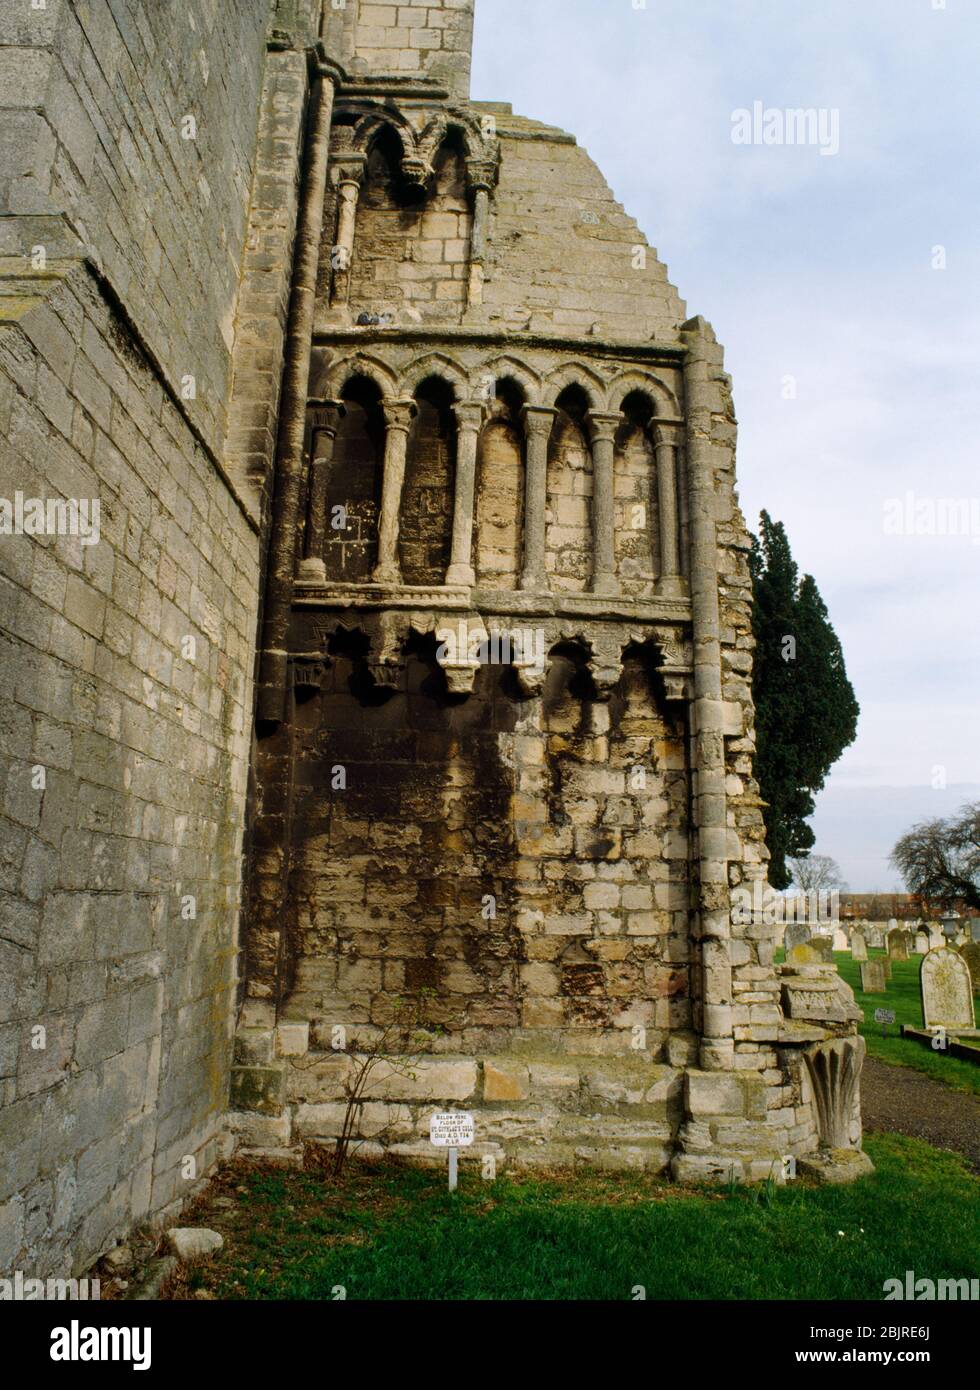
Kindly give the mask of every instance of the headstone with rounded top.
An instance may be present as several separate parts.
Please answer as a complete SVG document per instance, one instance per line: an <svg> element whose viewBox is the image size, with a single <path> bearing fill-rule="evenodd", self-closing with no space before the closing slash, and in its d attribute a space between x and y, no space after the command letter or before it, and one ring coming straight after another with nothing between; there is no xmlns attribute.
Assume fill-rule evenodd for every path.
<svg viewBox="0 0 980 1390"><path fill-rule="evenodd" d="M863 993L885 993L886 986L883 963L880 958L865 961L861 963L861 988Z"/></svg>
<svg viewBox="0 0 980 1390"><path fill-rule="evenodd" d="M973 1032L975 1028L975 1016L972 981L967 963L958 952L948 947L940 947L929 952L923 959L920 978L924 1024L928 1028L941 1028L950 1032Z"/></svg>
<svg viewBox="0 0 980 1390"><path fill-rule="evenodd" d="M907 936L904 931L896 929L889 931L887 938L887 949L889 958L893 961L907 961L909 957Z"/></svg>
<svg viewBox="0 0 980 1390"><path fill-rule="evenodd" d="M833 941L833 952L843 952L848 950L849 944L848 937L843 929L839 928L834 930Z"/></svg>
<svg viewBox="0 0 980 1390"><path fill-rule="evenodd" d="M868 951L866 939L863 933L857 929L851 932L850 944L852 960L859 962L868 960Z"/></svg>
<svg viewBox="0 0 980 1390"><path fill-rule="evenodd" d="M804 923L790 922L786 924L784 936L784 945L787 955L796 946L809 944L811 937L811 929Z"/></svg>
<svg viewBox="0 0 980 1390"><path fill-rule="evenodd" d="M914 953L921 955L925 955L930 950L928 933L921 929L915 933Z"/></svg>

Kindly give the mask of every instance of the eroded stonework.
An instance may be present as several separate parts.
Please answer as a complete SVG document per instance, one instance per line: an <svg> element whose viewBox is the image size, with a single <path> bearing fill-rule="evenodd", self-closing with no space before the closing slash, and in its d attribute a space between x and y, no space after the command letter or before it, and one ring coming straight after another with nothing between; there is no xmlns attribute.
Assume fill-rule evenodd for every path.
<svg viewBox="0 0 980 1390"><path fill-rule="evenodd" d="M425 1157L432 1108L460 1105L477 1113L477 1142L471 1152L522 1164L591 1163L670 1169L681 1179L782 1176L784 1156L861 1143L851 1116L862 1054L848 1049L846 1069L820 1050L853 1033L856 1011L831 967L776 972L771 925L733 920L730 889L765 878L763 812L753 774L749 539L734 494L735 417L721 350L705 320L689 318L657 257L572 136L468 97L469 3L428 6L448 45L415 49L416 31L401 26L328 28L311 90L312 130L279 445L260 685L244 1003L231 1125L255 1147L332 1141L342 1129L351 1079L407 999L424 1020L409 1072L376 1067L357 1111L368 1148Z"/></svg>
<svg viewBox="0 0 980 1390"><path fill-rule="evenodd" d="M827 966L773 966L774 926L732 914L732 889L764 883L767 856L753 757L749 541L734 492L735 421L730 382L710 324L688 314L657 256L572 135L468 96L473 0L406 6L381 0L106 0L83 5L0 5L0 496L100 501L100 543L60 534L0 537L0 1271L77 1272L138 1224L173 1216L233 1143L284 1152L337 1137L350 1078L406 1000L426 1028L373 1072L356 1120L369 1145L424 1158L434 1108L472 1109L480 1153L507 1163L637 1165L689 1179L782 1176L784 1156L860 1142L853 1006Z"/></svg>

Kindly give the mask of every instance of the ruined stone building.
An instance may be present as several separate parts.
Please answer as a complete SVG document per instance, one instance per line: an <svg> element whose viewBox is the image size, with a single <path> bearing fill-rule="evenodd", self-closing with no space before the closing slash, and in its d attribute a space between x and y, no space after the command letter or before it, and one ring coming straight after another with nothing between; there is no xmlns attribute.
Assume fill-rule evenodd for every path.
<svg viewBox="0 0 980 1390"><path fill-rule="evenodd" d="M853 1002L822 965L777 968L765 914L732 912L732 889L763 887L767 855L753 760L748 539L734 490L735 416L721 349L707 321L690 316L657 256L572 135L469 95L473 0L221 0L11 3L0 12L0 479L0 732L0 1272L82 1266L135 1223L173 1210L233 1144L284 1151L337 1136L356 1059L380 1042L410 1059L373 1069L357 1123L373 1147L424 1157L432 1110L459 1107L476 1115L476 1155L504 1164L638 1166L686 1180L781 1176L784 1156L860 1146ZM25 499L99 500L99 536L12 525ZM424 1037L400 1032L408 1006Z"/></svg>

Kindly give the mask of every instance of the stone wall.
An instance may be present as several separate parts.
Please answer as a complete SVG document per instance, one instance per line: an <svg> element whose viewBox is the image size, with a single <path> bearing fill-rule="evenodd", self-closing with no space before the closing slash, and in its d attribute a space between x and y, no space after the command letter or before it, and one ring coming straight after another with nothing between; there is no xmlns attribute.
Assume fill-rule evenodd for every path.
<svg viewBox="0 0 980 1390"><path fill-rule="evenodd" d="M260 565L258 534L231 487L223 453L238 288L254 168L269 5L263 0L191 0L178 6L111 0L81 5L10 0L0 19L0 498L96 499L102 508L98 543L59 533L0 535L0 711L3 801L0 821L0 1268L43 1274L85 1264L132 1225L185 1196L219 1152L233 1022L241 852Z"/></svg>
<svg viewBox="0 0 980 1390"><path fill-rule="evenodd" d="M395 0L356 0L357 12L355 72L358 60L368 71L412 76L426 76L446 84L455 96L465 98L469 92L474 6L475 0L426 0L425 4L406 6Z"/></svg>

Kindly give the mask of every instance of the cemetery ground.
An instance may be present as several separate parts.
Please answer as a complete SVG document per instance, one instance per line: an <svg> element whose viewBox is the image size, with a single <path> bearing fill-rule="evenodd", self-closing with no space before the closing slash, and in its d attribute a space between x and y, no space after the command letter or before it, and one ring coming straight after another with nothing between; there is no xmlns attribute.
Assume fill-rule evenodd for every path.
<svg viewBox="0 0 980 1390"><path fill-rule="evenodd" d="M960 1157L896 1135L876 1135L866 1142L877 1172L848 1187L817 1187L802 1182L685 1190L641 1173L583 1171L481 1178L478 1166L464 1166L456 1194L448 1193L445 1170L353 1162L338 1181L320 1163L299 1171L233 1163L224 1168L183 1219L221 1232L225 1245L209 1262L183 1267L162 1295L171 1299L286 1300L631 1300L640 1286L649 1300L751 1299L882 1300L884 1281L911 1269L930 1278L978 1278L980 1241L980 1180Z"/></svg>
<svg viewBox="0 0 980 1390"><path fill-rule="evenodd" d="M896 1066L912 1068L955 1090L980 1095L980 1065L950 1057L912 1040L901 1038L901 1025L907 1024L922 1028L923 1020L919 978L922 957L913 954L908 961L892 961L892 978L886 982L886 993L862 993L860 964L852 960L849 952L836 952L833 958L840 975L853 990L857 1004L864 1014L864 1020L858 1029L867 1041L868 1056ZM885 1037L880 1023L875 1023L874 1014L879 1007L895 1011L895 1022L888 1025ZM871 949L869 959L884 959L887 952ZM980 1018L980 995L977 995L977 1013Z"/></svg>
<svg viewBox="0 0 980 1390"><path fill-rule="evenodd" d="M419 1169L393 1159L380 1163L350 1162L339 1180L330 1173L329 1154L310 1146L300 1170L238 1160L227 1164L182 1214L181 1225L207 1226L223 1236L223 1247L210 1260L178 1266L160 1295L171 1300L631 1300L641 1288L648 1300L882 1300L885 1282L909 1271L934 1280L980 1278L980 1068L899 1037L901 1023L922 1024L918 957L895 963L884 994L862 994L859 967L845 952L834 958L862 1010L869 1055L863 1082L865 1145L877 1171L847 1187L819 1186L804 1180L690 1189L638 1172L508 1172L484 1182L477 1164L462 1165L458 1192L448 1193L445 1167ZM884 1039L874 1009L893 1009L896 1017ZM106 1276L103 1297L128 1297L129 1293ZM155 1253L152 1237L144 1244L142 1264Z"/></svg>

